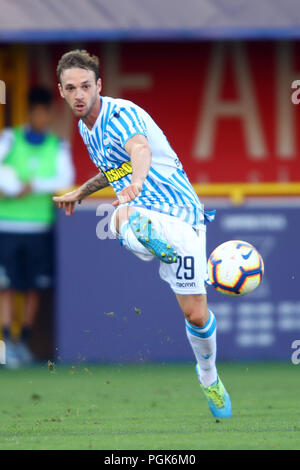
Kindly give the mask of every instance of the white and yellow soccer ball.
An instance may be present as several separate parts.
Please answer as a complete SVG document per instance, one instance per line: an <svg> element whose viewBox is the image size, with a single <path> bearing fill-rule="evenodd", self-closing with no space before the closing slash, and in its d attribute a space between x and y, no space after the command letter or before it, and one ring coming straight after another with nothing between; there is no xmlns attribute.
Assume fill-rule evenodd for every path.
<svg viewBox="0 0 300 470"><path fill-rule="evenodd" d="M242 296L248 294L258 287L262 280L264 272L264 264L261 256L254 246L247 242L238 240L230 240L218 246L211 254L208 260L208 277L210 282L215 289L225 295L232 296Z"/></svg>

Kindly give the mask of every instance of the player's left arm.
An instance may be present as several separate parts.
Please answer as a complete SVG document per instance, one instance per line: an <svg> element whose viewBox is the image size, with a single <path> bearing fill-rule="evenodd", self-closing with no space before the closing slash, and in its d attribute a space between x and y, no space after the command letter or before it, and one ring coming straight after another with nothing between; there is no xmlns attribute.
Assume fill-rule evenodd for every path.
<svg viewBox="0 0 300 470"><path fill-rule="evenodd" d="M127 203L135 199L139 194L142 188L144 182L149 172L150 166L151 166L152 154L147 138L141 134L136 134L125 143L125 149L130 157L132 168L132 173L131 184L123 189L118 196L118 200L114 201L113 205L116 206L120 204Z"/></svg>

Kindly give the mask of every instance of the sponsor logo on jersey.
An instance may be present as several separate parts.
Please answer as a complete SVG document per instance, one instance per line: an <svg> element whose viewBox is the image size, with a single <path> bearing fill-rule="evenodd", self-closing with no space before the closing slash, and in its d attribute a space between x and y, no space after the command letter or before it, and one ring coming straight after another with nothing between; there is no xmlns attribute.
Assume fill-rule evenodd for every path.
<svg viewBox="0 0 300 470"><path fill-rule="evenodd" d="M109 170L105 172L104 172L107 178L110 183L113 182L117 181L121 179L125 176L132 173L132 166L130 162L124 162L122 165L117 168Z"/></svg>

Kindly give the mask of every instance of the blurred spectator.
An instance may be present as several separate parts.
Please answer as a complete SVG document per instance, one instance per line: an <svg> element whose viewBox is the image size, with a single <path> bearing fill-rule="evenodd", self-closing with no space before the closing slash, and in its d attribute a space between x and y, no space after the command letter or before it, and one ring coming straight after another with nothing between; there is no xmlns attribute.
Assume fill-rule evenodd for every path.
<svg viewBox="0 0 300 470"><path fill-rule="evenodd" d="M61 140L48 130L52 117L52 94L47 88L35 87L30 90L28 98L29 106L28 123L20 127L5 128L0 136L0 279L1 301L0 306L3 339L6 343L7 365L13 367L32 362L33 357L28 344L39 304L40 290L52 287L53 281L53 228L55 213L52 201L52 195L72 185L74 181L74 171L68 142ZM24 292L24 306L22 327L18 341L12 341L11 326L14 314L14 299L16 291Z"/></svg>

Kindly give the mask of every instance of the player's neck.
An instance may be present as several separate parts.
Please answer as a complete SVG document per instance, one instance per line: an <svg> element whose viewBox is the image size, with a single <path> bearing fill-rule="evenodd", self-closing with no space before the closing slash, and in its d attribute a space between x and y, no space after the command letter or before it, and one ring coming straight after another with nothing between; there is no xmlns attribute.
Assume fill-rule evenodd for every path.
<svg viewBox="0 0 300 470"><path fill-rule="evenodd" d="M101 102L100 95L99 95L90 113L84 118L81 119L88 128L90 130L92 129L98 117L100 110L101 106Z"/></svg>

